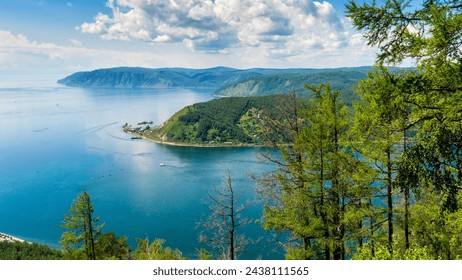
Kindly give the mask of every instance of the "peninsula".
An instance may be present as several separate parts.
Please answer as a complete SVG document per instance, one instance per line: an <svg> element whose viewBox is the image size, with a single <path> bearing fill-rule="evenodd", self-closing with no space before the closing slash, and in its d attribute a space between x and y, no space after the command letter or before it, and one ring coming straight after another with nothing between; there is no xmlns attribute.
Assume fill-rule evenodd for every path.
<svg viewBox="0 0 462 280"><path fill-rule="evenodd" d="M179 111L161 125L155 126L150 123L127 124L123 127L124 131L133 135L132 139L144 139L164 144L203 147L240 146L258 146L265 145L263 137L264 127L261 117L269 112L275 112L281 97L291 92L306 98L312 97L312 93L306 90L305 85L330 84L332 89L341 91L345 104L350 105L358 98L353 89L359 80L366 78L367 74L371 67L340 68L328 69L313 69L305 68L283 69L259 68L243 70L225 67L219 67L204 69L170 68L161 68L155 69L135 67L119 67L83 72L77 72L57 82L66 86L88 88L185 88L212 88L214 97L226 97L188 106Z"/></svg>
<svg viewBox="0 0 462 280"><path fill-rule="evenodd" d="M188 106L179 111L161 125L152 128L147 121L139 123L135 126L127 124L123 127L125 132L132 134L134 139L140 138L163 144L174 145L204 147L212 147L235 146L243 147L254 146L261 146L265 144L263 136L264 130L263 116L276 111L276 106L287 96L283 95L271 95L259 97L233 97L217 99Z"/></svg>

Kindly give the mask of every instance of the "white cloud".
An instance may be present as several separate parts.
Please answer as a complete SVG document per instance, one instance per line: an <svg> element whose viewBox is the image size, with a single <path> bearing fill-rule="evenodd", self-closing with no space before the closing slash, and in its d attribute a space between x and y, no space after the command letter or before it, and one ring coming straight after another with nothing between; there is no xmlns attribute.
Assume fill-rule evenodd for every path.
<svg viewBox="0 0 462 280"><path fill-rule="evenodd" d="M30 41L27 37L21 34L17 35L12 34L10 31L4 31L0 30L0 52L5 55L6 54L15 54L19 55L23 54L49 56L47 57L52 58L63 57L62 49L58 46L54 44L48 43L39 43L34 41Z"/></svg>
<svg viewBox="0 0 462 280"><path fill-rule="evenodd" d="M232 49L245 48L259 48L261 52L270 55L277 53L281 56L288 57L297 55L301 52L322 48L326 51L333 51L348 46L353 37L348 31L344 19L339 17L331 4L327 2L318 2L310 0L109 0L106 5L112 10L112 15L99 13L92 22L83 23L80 27L83 33L97 34L106 40L139 40L146 41L152 44L163 43L182 43L192 50L219 53L231 53Z"/></svg>
<svg viewBox="0 0 462 280"><path fill-rule="evenodd" d="M81 41L74 39L69 39L70 45L66 46L51 43L31 41L25 35L19 34L14 34L9 31L0 30L0 72L19 71L29 71L33 72L38 70L43 71L71 71L96 68L121 66L119 65L152 67L166 63L167 58L152 52L136 52L115 50L88 48L84 47Z"/></svg>
<svg viewBox="0 0 462 280"><path fill-rule="evenodd" d="M72 46L78 47L82 47L83 46L82 42L76 39L71 39L73 38L69 39L69 43L70 42Z"/></svg>

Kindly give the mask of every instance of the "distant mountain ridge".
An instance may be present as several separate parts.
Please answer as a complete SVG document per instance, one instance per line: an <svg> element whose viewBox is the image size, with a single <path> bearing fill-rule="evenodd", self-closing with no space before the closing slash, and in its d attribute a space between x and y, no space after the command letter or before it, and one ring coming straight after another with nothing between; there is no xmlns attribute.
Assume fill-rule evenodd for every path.
<svg viewBox="0 0 462 280"><path fill-rule="evenodd" d="M258 96L286 92L290 90L299 90L303 88L303 84L310 83L310 84L331 83L333 88L342 90L346 88L350 90L360 79L364 78L371 67L321 69L299 68L287 69L257 68L244 70L225 67L218 67L203 69L173 68L158 68L154 69L137 67L119 67L82 72L77 72L58 81L59 84L71 87L96 88L210 88L217 89L215 94L222 96Z"/></svg>
<svg viewBox="0 0 462 280"><path fill-rule="evenodd" d="M99 69L91 71L82 72L78 72L68 76L58 81L59 84L72 87L80 87L135 88L154 88L195 87L210 88L217 87L217 83L222 83L226 76L230 76L235 70L230 68L220 67L198 70L182 68L163 68L153 69L137 67L116 67L118 68Z"/></svg>
<svg viewBox="0 0 462 280"><path fill-rule="evenodd" d="M306 92L304 84L317 85L329 83L332 89L341 91L349 95L353 95L354 89L359 80L366 78L367 72L371 68L362 68L354 69L328 69L306 73L284 73L273 73L265 75L246 78L238 82L231 84L227 84L216 90L214 94L218 96L260 96L285 93L293 91L299 94Z"/></svg>

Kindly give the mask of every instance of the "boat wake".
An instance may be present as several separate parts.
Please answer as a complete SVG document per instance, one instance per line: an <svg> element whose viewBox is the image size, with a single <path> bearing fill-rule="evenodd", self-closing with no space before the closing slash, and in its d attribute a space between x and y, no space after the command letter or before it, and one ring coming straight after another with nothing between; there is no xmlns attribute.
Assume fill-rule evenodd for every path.
<svg viewBox="0 0 462 280"><path fill-rule="evenodd" d="M103 129L110 126L117 124L119 122L112 122L114 123L105 124L93 127L77 132L77 134L82 134L91 132L95 132Z"/></svg>

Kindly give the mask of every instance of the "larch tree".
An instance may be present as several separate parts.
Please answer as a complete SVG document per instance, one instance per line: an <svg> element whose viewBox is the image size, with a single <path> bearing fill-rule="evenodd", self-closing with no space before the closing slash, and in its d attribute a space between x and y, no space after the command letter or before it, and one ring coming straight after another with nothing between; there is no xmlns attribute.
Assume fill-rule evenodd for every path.
<svg viewBox="0 0 462 280"><path fill-rule="evenodd" d="M224 185L220 188L214 188L212 192L208 192L208 199L203 203L209 211L208 215L198 223L198 227L202 229L198 240L208 245L213 251L219 259L234 260L238 258L241 253L245 250L245 246L249 244L249 240L244 234L240 233L241 228L250 223L251 220L242 216L242 212L246 209L246 205L241 203L242 193L237 191L233 183L231 171L227 170L224 179Z"/></svg>
<svg viewBox="0 0 462 280"><path fill-rule="evenodd" d="M351 0L347 5L347 13L353 23L363 34L369 46L379 47L377 63L399 64L407 60L413 61L417 68L399 77L405 81L400 87L402 95L401 106L411 106L410 117L415 130L412 136L412 145L408 145L402 155L402 159L396 172L396 181L404 191L408 198L410 188L416 188L412 205L407 205L409 209L405 214L408 225L407 231L413 230L415 234L406 234L406 249L412 248L412 242L429 249L435 258L457 258L457 248L451 240L462 233L459 228L452 225L459 219L461 181L462 172L460 142L462 110L462 3L458 0L424 0L420 5L402 0L384 0L386 1L359 4ZM412 235L414 240L409 240Z"/></svg>
<svg viewBox="0 0 462 280"><path fill-rule="evenodd" d="M90 195L85 191L78 195L78 197L73 202L70 209L70 214L65 215L62 227L67 230L62 234L60 242L63 246L66 256L70 258L82 258L92 260L97 259L96 254L95 243L101 233L101 229L104 225L98 225L99 217L94 217L94 207L91 201Z"/></svg>
<svg viewBox="0 0 462 280"><path fill-rule="evenodd" d="M291 238L285 245L288 259L345 259L352 243L361 242L362 218L360 214L364 206L363 199L369 197L369 189L367 172L368 166L362 163L348 146L349 136L348 132L350 113L346 107L339 99L339 92L330 90L329 85L306 86L315 96L309 100L301 101L293 94L286 98L276 118L271 116L264 119L268 131L269 139L291 140L284 144L274 141L270 141L280 154L264 154L264 158L275 164L276 169L269 175L259 179L259 191L265 199L263 225L266 229L284 233L290 233ZM278 138L273 136L283 134L287 136ZM358 176L358 172L364 172L362 176Z"/></svg>
<svg viewBox="0 0 462 280"><path fill-rule="evenodd" d="M376 67L373 72L369 73L367 79L360 82L356 88L362 101L355 103L355 121L354 130L357 135L357 142L352 145L376 171L375 197L373 202L378 214L371 226L371 243L377 238L376 232L380 234L379 228L382 223L386 221L387 245L391 252L393 245L394 226L396 222L396 213L395 206L399 187L396 178L400 156L409 146L408 134L411 127L409 116L411 107L403 101L402 83L402 75L391 73L386 67ZM405 205L404 223L406 240L408 241L409 232L408 227L408 210L410 199L408 184L402 187L404 195ZM384 212L385 220L381 219L379 205L386 205ZM372 251L374 244L369 244ZM406 248L410 243L406 242Z"/></svg>

